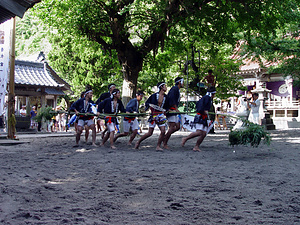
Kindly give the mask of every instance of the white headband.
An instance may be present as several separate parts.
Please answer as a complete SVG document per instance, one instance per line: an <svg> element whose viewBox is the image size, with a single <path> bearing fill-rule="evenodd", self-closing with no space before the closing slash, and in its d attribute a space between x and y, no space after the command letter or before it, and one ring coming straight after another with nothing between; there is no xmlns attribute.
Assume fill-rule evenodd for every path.
<svg viewBox="0 0 300 225"><path fill-rule="evenodd" d="M159 88L167 83L164 82L162 83L157 87L159 91L161 89Z"/></svg>
<svg viewBox="0 0 300 225"><path fill-rule="evenodd" d="M183 83L184 81L183 77L182 79L178 80L175 84L178 84L179 82Z"/></svg>
<svg viewBox="0 0 300 225"><path fill-rule="evenodd" d="M114 95L118 93L120 93L120 91L112 91L111 96L112 99Z"/></svg>
<svg viewBox="0 0 300 225"><path fill-rule="evenodd" d="M205 94L211 97L211 95L216 93L216 91L212 91L214 92L208 92Z"/></svg>
<svg viewBox="0 0 300 225"><path fill-rule="evenodd" d="M114 87L112 86L116 87L114 84L109 86L109 90L112 88L110 87Z"/></svg>
<svg viewBox="0 0 300 225"><path fill-rule="evenodd" d="M85 94L84 96L86 96L88 93L93 92L92 90L88 90Z"/></svg>

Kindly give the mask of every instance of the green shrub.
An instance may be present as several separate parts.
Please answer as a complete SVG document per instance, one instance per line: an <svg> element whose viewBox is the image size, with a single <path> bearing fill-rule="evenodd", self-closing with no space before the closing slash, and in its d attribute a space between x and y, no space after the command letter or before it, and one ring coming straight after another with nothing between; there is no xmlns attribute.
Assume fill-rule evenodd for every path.
<svg viewBox="0 0 300 225"><path fill-rule="evenodd" d="M252 123L246 120L244 129L231 131L229 134L229 143L231 146L240 145L246 145L250 144L253 147L258 147L258 146L261 142L263 139L264 144L270 145L271 139L270 135L269 133L265 131L264 127L257 124Z"/></svg>
<svg viewBox="0 0 300 225"><path fill-rule="evenodd" d="M58 114L53 113L53 111L52 107L42 107L38 112L36 116L37 117L34 117L37 122L41 122L43 118L46 120L51 120L53 116L55 116Z"/></svg>

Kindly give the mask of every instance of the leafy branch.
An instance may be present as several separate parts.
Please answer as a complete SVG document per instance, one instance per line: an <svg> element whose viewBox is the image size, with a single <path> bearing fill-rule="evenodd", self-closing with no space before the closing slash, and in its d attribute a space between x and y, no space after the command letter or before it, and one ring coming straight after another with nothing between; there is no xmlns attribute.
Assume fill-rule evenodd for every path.
<svg viewBox="0 0 300 225"><path fill-rule="evenodd" d="M265 131L264 127L257 124L252 123L248 121L244 121L245 127L244 129L240 130L231 130L230 134L229 135L229 141L231 146L240 145L246 145L250 144L253 147L258 147L258 146L261 142L263 139L264 144L270 145L271 139L270 135L269 133Z"/></svg>

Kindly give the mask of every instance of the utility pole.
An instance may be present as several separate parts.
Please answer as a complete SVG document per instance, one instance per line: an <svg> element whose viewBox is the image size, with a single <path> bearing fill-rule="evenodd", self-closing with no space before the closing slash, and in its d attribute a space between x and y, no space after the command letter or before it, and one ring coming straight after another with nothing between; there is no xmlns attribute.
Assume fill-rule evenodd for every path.
<svg viewBox="0 0 300 225"><path fill-rule="evenodd" d="M15 81L14 83L15 74L14 76L15 70L15 33L16 23L16 19L14 16L13 21L13 26L11 32L11 45L9 57L10 59L10 63L9 82L8 101L8 138L11 139L15 139L15 132L16 134L15 127L16 123L15 114Z"/></svg>
<svg viewBox="0 0 300 225"><path fill-rule="evenodd" d="M189 104L188 99L188 86L189 88L188 83L189 79L188 72L188 67L189 63L188 58L188 51L187 54L187 62L186 60L187 64L187 67L186 72L187 76L186 85L186 102L187 106L186 104L187 114L189 110L189 106L188 102Z"/></svg>

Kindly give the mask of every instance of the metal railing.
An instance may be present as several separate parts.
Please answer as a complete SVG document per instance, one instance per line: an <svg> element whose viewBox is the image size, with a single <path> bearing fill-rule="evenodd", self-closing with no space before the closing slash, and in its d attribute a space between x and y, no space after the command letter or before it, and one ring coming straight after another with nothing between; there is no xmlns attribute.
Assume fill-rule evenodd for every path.
<svg viewBox="0 0 300 225"><path fill-rule="evenodd" d="M299 105L299 101L273 101L267 100L265 103L266 108L269 109L299 109L300 103Z"/></svg>

